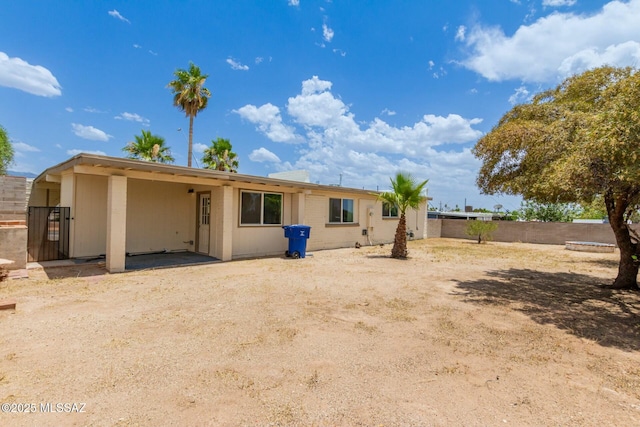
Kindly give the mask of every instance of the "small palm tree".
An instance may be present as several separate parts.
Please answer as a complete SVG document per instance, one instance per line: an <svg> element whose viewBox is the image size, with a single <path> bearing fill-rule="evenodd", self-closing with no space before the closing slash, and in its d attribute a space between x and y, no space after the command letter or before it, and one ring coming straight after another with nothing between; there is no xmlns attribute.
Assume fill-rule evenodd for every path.
<svg viewBox="0 0 640 427"><path fill-rule="evenodd" d="M178 69L173 73L177 80L170 81L168 85L174 95L173 104L185 113L189 120L188 155L188 167L191 167L192 163L193 121L198 112L206 108L208 100L211 95L210 91L203 86L208 76L201 73L200 68L191 62L188 70L182 69Z"/></svg>
<svg viewBox="0 0 640 427"><path fill-rule="evenodd" d="M174 158L171 155L169 147L164 145L165 143L164 138L156 135L152 135L150 131L141 130L142 134L141 136L135 135L135 142L129 142L123 149L127 154L128 159L129 158L161 163L170 163L174 162Z"/></svg>
<svg viewBox="0 0 640 427"><path fill-rule="evenodd" d="M212 140L212 144L209 148L205 149L202 160L206 169L210 169L222 171L226 171L236 173L239 166L236 153L232 152L232 145L228 139L218 138L216 140Z"/></svg>
<svg viewBox="0 0 640 427"><path fill-rule="evenodd" d="M407 248L406 223L406 212L408 208L417 209L426 198L421 194L428 181L428 179L419 184L408 174L398 172L395 179L391 178L391 183L393 191L378 194L378 199L389 204L391 206L397 206L400 215L400 219L395 234L394 243L391 254L391 258L406 258L408 253Z"/></svg>

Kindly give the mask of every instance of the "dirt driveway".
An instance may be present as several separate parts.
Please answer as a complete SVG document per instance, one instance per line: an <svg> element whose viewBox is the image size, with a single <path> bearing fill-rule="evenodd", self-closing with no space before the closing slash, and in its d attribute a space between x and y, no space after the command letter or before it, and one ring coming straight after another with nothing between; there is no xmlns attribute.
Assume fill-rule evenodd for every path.
<svg viewBox="0 0 640 427"><path fill-rule="evenodd" d="M304 259L271 258L111 275L99 269L57 269L53 280L41 272L31 272L31 278L0 283L0 299L12 298L18 301L17 311L0 311L0 425L23 426L238 426L298 425L303 426L571 426L640 426L640 294L602 289L615 277L618 255L569 252L558 246L492 243L480 246L470 241L433 239L410 242L410 260L389 259L390 246L318 251Z"/></svg>

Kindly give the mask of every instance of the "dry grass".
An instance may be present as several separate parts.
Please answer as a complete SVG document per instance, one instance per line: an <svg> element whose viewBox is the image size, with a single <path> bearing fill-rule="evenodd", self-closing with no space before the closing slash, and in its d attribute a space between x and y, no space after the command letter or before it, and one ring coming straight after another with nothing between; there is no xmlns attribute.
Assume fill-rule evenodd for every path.
<svg viewBox="0 0 640 427"><path fill-rule="evenodd" d="M443 425L639 425L640 416L640 294L603 289L615 276L616 254L593 254L564 251L563 247L434 239L410 242L410 260L402 261L388 259L389 246L317 252L303 260L273 258L115 275L93 268L49 271L54 280L34 273L28 280L2 282L0 292L19 301L16 313L0 313L0 402L87 402L86 414L0 414L1 425L256 425L260 426Z"/></svg>

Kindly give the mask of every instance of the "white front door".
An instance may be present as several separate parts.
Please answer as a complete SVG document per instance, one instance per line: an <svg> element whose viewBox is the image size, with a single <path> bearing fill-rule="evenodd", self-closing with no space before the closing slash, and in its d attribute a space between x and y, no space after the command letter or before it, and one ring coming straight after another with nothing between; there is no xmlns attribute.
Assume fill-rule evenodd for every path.
<svg viewBox="0 0 640 427"><path fill-rule="evenodd" d="M209 250L209 237L210 223L211 201L210 193L199 193L198 212L198 238L196 251L202 253L208 254Z"/></svg>

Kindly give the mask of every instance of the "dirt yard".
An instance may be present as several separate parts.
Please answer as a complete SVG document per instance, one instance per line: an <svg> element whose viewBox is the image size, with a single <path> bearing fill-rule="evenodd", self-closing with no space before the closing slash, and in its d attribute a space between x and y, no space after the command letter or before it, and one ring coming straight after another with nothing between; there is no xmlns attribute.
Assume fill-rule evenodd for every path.
<svg viewBox="0 0 640 427"><path fill-rule="evenodd" d="M640 426L640 294L603 289L615 277L618 254L575 253L558 246L491 243L482 246L470 241L431 239L409 243L410 260L389 259L390 246L318 251L303 259L271 258L111 275L96 267L30 271L31 278L0 283L0 299L16 299L18 309L0 312L0 426L427 426Z"/></svg>

